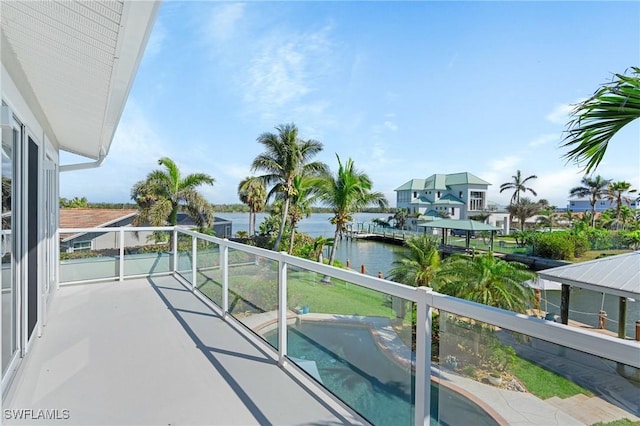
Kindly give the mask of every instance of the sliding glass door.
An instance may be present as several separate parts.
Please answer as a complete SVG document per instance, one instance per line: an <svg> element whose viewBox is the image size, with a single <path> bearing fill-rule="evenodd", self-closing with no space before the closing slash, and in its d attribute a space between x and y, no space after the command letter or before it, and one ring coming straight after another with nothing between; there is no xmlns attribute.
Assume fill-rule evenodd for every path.
<svg viewBox="0 0 640 426"><path fill-rule="evenodd" d="M22 126L14 121L11 126L4 127L2 131L1 165L2 189L1 228L0 244L1 266L2 309L2 379L6 377L7 370L19 353L19 341L18 337L19 323L19 290L15 258L16 248L16 221L15 212L16 190L15 186L16 166L16 151L20 144L22 136Z"/></svg>

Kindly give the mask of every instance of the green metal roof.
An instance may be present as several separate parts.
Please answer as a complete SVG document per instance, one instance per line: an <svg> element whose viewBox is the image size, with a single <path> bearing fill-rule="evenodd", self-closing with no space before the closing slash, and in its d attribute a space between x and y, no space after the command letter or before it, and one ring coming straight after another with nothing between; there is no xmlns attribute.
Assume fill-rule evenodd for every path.
<svg viewBox="0 0 640 426"><path fill-rule="evenodd" d="M439 199L432 204L437 205L464 205L465 203L456 197L450 194L446 194Z"/></svg>
<svg viewBox="0 0 640 426"><path fill-rule="evenodd" d="M447 176L447 186L458 185L472 184L487 185L492 185L488 182L483 180L469 172L463 172L459 173L445 175Z"/></svg>
<svg viewBox="0 0 640 426"><path fill-rule="evenodd" d="M399 187L395 189L395 191L408 190L421 190L423 189L425 184L425 180L423 179L412 179Z"/></svg>
<svg viewBox="0 0 640 426"><path fill-rule="evenodd" d="M446 174L434 174L425 179L412 179L394 190L396 191L411 190L447 190L450 186L459 185L475 184L480 185L491 185L490 183L468 172L460 172L462 173Z"/></svg>
<svg viewBox="0 0 640 426"><path fill-rule="evenodd" d="M418 220L431 221L440 220L444 219L434 210L429 210L429 211L418 217Z"/></svg>
<svg viewBox="0 0 640 426"><path fill-rule="evenodd" d="M446 190L446 175L442 174L435 174L428 177L425 181L425 185L423 189L430 190Z"/></svg>
<svg viewBox="0 0 640 426"><path fill-rule="evenodd" d="M428 227L442 229L453 229L469 231L497 231L501 229L484 223L471 220L462 220L448 219L444 219L436 222L418 223L417 226Z"/></svg>

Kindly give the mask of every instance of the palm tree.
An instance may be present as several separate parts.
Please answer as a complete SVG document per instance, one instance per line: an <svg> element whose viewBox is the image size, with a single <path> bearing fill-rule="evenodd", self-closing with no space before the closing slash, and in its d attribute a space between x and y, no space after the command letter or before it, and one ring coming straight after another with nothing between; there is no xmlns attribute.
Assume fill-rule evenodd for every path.
<svg viewBox="0 0 640 426"><path fill-rule="evenodd" d="M576 105L571 113L572 117L568 124L563 146L571 149L563 156L565 158L578 164L586 162L584 171L588 174L597 168L603 157L610 141L619 130L640 116L640 67L631 67L630 75L615 74L612 82L603 84L590 98Z"/></svg>
<svg viewBox="0 0 640 426"><path fill-rule="evenodd" d="M595 227L596 205L597 201L603 198L607 193L608 187L610 180L604 179L599 175L594 178L585 175L581 180L581 186L575 187L570 190L570 197L576 197L580 198L589 197L589 201L591 206L591 226Z"/></svg>
<svg viewBox="0 0 640 426"><path fill-rule="evenodd" d="M625 195L627 193L635 193L638 191L635 189L631 189L631 183L624 181L618 181L609 183L606 196L608 200L616 205L616 229L617 229L621 219L621 208L623 204L629 205L631 202L631 198Z"/></svg>
<svg viewBox="0 0 640 426"><path fill-rule="evenodd" d="M554 221L556 217L555 209L558 207L554 206L547 206L538 211L540 215L537 221L539 225L544 226L542 227L547 227L549 231L551 231L555 223ZM543 205L539 202L541 206Z"/></svg>
<svg viewBox="0 0 640 426"><path fill-rule="evenodd" d="M636 212L629 207L630 206L623 205L620 210L620 222L622 225L623 229L626 229L628 224L633 224L633 222L637 220L636 217Z"/></svg>
<svg viewBox="0 0 640 426"><path fill-rule="evenodd" d="M247 177L241 181L238 187L238 194L241 201L249 207L249 236L255 236L256 213L263 212L266 200L266 189L261 179L254 177Z"/></svg>
<svg viewBox="0 0 640 426"><path fill-rule="evenodd" d="M326 172L327 166L321 162L312 162L311 159L322 150L323 146L320 142L313 140L299 140L297 127L293 124L276 126L277 133L264 133L258 137L257 141L264 146L265 151L253 160L251 171L263 171L267 173L259 177L266 186L274 185L267 195L267 200L276 194L281 194L284 201L284 206L280 226L273 250L277 250L280 245L286 222L291 197L295 195L294 178L301 175L312 175Z"/></svg>
<svg viewBox="0 0 640 426"><path fill-rule="evenodd" d="M522 179L521 173L518 169L516 175L512 176L513 180L512 182L507 182L503 183L500 187L500 193L506 190L514 189L514 193L510 201L511 204L518 203L520 200L520 194L522 191L523 195L527 191L531 192L535 197L538 194L531 188L526 186L527 181L537 179L537 175L531 175L524 179Z"/></svg>
<svg viewBox="0 0 640 426"><path fill-rule="evenodd" d="M393 262L393 267L390 272L389 278L394 281L401 283L418 287L421 286L434 286L437 275L440 265L440 257L437 244L431 236L427 235L421 235L409 239L405 243L407 250L402 253L399 259Z"/></svg>
<svg viewBox="0 0 640 426"><path fill-rule="evenodd" d="M500 308L523 313L533 304L534 294L532 290L524 286L524 282L534 278L535 274L527 270L525 265L515 262L508 262L497 258L490 254L476 255L471 258L464 256L452 256L442 263L438 276L439 284L438 291L445 294Z"/></svg>
<svg viewBox="0 0 640 426"><path fill-rule="evenodd" d="M201 185L214 185L215 179L205 173L195 173L182 177L178 167L171 158L164 157L158 160L158 164L164 167L164 170L156 170L149 173L145 180L137 182L132 188L131 197L138 205L139 213L134 222L134 226L145 224L156 226L169 225L174 227L177 223L177 215L179 211L185 212L198 226L202 230L210 227L214 219L213 206L195 189Z"/></svg>
<svg viewBox="0 0 640 426"><path fill-rule="evenodd" d="M388 203L384 195L379 192L371 192L372 182L368 175L355 168L353 160L349 158L346 163L342 164L340 157L336 155L339 167L338 171L335 176L328 172L324 173L319 183L320 189L319 199L333 210L334 215L330 222L335 225L334 242L345 231L347 223L352 222L352 213L356 212L367 206L376 205L382 208L386 208ZM336 248L335 244L331 247L329 263L331 266L335 258Z"/></svg>
<svg viewBox="0 0 640 426"><path fill-rule="evenodd" d="M526 197L524 197L517 202L506 207L511 216L518 218L520 225L520 230L523 231L524 229L526 219L527 219L537 214L541 210L541 205L537 202L535 202Z"/></svg>
<svg viewBox="0 0 640 426"><path fill-rule="evenodd" d="M395 222L395 227L398 229L404 230L405 229L405 225L409 214L409 210L404 208L398 208L392 217Z"/></svg>

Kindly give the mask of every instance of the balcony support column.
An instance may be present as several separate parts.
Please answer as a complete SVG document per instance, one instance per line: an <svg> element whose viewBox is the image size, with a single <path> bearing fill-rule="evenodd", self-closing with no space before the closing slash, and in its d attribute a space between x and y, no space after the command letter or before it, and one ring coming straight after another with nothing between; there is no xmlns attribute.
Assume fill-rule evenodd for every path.
<svg viewBox="0 0 640 426"><path fill-rule="evenodd" d="M286 252L281 252L281 256L279 260L278 269L279 308L278 311L278 345L279 359L278 361L281 366L285 364L287 352L287 273Z"/></svg>
<svg viewBox="0 0 640 426"><path fill-rule="evenodd" d="M124 228L120 227L119 232L119 280L121 283L124 279Z"/></svg>
<svg viewBox="0 0 640 426"><path fill-rule="evenodd" d="M431 344L432 316L430 302L430 297L431 289L426 287L418 287L417 292L416 354L415 369L415 426L430 426L431 376Z"/></svg>
<svg viewBox="0 0 640 426"><path fill-rule="evenodd" d="M192 291L195 291L196 286L197 274L197 237L193 236L192 239L192 280L191 285Z"/></svg>
<svg viewBox="0 0 640 426"><path fill-rule="evenodd" d="M228 314L229 306L229 299L228 294L229 294L228 271L228 247L226 243L229 239L223 239L225 243L220 246L220 266L221 270L222 290L222 302L223 316L225 319Z"/></svg>
<svg viewBox="0 0 640 426"><path fill-rule="evenodd" d="M173 273L176 273L178 269L178 233L176 228L174 226L174 228L172 232L173 236L172 240L173 262Z"/></svg>

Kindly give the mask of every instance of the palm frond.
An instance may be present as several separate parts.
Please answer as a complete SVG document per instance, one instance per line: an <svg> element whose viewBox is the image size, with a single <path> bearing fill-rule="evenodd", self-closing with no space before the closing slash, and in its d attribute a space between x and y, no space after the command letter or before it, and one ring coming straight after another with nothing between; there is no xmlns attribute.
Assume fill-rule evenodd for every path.
<svg viewBox="0 0 640 426"><path fill-rule="evenodd" d="M612 82L605 84L588 99L574 106L572 113L572 118L567 124L566 136L563 140L562 146L570 149L563 157L578 164L584 164L584 170L587 174L596 169L602 160L611 140L619 130L640 117L640 68L631 66L631 75L615 74Z"/></svg>

